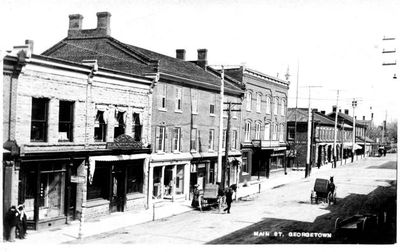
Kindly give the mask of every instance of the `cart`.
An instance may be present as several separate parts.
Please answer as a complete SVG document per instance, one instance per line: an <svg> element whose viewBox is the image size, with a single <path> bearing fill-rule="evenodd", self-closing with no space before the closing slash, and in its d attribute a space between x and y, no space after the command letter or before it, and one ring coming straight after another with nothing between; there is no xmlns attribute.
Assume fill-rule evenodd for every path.
<svg viewBox="0 0 400 252"><path fill-rule="evenodd" d="M325 179L317 178L315 181L314 187L312 191L311 190L311 195L310 200L311 198L311 204L315 203L318 204L320 200L324 200L322 201L329 204L331 203L335 204L336 202L336 188L335 186L335 190L332 194L329 190L329 180Z"/></svg>
<svg viewBox="0 0 400 252"><path fill-rule="evenodd" d="M336 236L351 237L367 240L370 235L374 235L378 229L378 219L377 215L373 214L357 214L350 217L343 219L337 218L335 222L335 230Z"/></svg>
<svg viewBox="0 0 400 252"><path fill-rule="evenodd" d="M204 209L208 209L214 206L218 206L218 185L212 184L206 184L204 190L196 190L194 193L194 197L192 202L192 206L194 207L198 207L201 211Z"/></svg>

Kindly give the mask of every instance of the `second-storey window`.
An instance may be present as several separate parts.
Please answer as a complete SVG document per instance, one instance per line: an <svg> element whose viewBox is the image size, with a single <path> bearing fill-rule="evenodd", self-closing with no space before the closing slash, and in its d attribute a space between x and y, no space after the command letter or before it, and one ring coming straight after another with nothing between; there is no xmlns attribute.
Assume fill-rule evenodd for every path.
<svg viewBox="0 0 400 252"><path fill-rule="evenodd" d="M284 141L284 126L285 125L281 124L279 126L279 141L282 142Z"/></svg>
<svg viewBox="0 0 400 252"><path fill-rule="evenodd" d="M231 145L231 149L237 149L237 135L238 137L237 133L238 134L237 130L232 130L232 136Z"/></svg>
<svg viewBox="0 0 400 252"><path fill-rule="evenodd" d="M267 95L266 100L266 112L267 114L271 114L271 97Z"/></svg>
<svg viewBox="0 0 400 252"><path fill-rule="evenodd" d="M272 140L277 140L277 134L278 128L277 124L273 124L272 133Z"/></svg>
<svg viewBox="0 0 400 252"><path fill-rule="evenodd" d="M60 101L59 104L59 136L58 140L61 141L73 141L73 126L74 106L74 102L66 101Z"/></svg>
<svg viewBox="0 0 400 252"><path fill-rule="evenodd" d="M260 113L261 111L261 99L262 97L260 93L257 93L256 104L256 112Z"/></svg>
<svg viewBox="0 0 400 252"><path fill-rule="evenodd" d="M46 142L47 140L47 136L48 114L48 105L49 101L48 99L38 98L32 98L32 104L31 125L31 141L35 141Z"/></svg>
<svg viewBox="0 0 400 252"><path fill-rule="evenodd" d="M279 99L277 96L274 100L274 115L278 115L278 109Z"/></svg>
<svg viewBox="0 0 400 252"><path fill-rule="evenodd" d="M222 148L225 149L226 145L226 129L224 129L223 132L222 138L223 136L222 141Z"/></svg>
<svg viewBox="0 0 400 252"><path fill-rule="evenodd" d="M173 151L180 151L181 139L181 129L179 128L174 128L173 131L172 148Z"/></svg>
<svg viewBox="0 0 400 252"><path fill-rule="evenodd" d="M161 91L160 104L160 108L165 109L166 109L166 105L167 93L167 85L165 84L161 84Z"/></svg>
<svg viewBox="0 0 400 252"><path fill-rule="evenodd" d="M193 114L197 114L198 112L198 91L195 89L191 89L191 104L192 112Z"/></svg>
<svg viewBox="0 0 400 252"><path fill-rule="evenodd" d="M270 127L270 123L266 123L268 124L265 124L264 135L264 140L270 140L270 129L271 131Z"/></svg>
<svg viewBox="0 0 400 252"><path fill-rule="evenodd" d="M215 115L215 105L214 104L210 104L210 115Z"/></svg>
<svg viewBox="0 0 400 252"><path fill-rule="evenodd" d="M100 142L104 142L106 141L107 125L104 116L105 111L99 111L98 109L96 116L94 128L94 137L95 141Z"/></svg>
<svg viewBox="0 0 400 252"><path fill-rule="evenodd" d="M281 116L284 116L285 114L285 101L286 100L282 99L281 108Z"/></svg>
<svg viewBox="0 0 400 252"><path fill-rule="evenodd" d="M135 141L141 141L142 131L142 125L140 115L139 113L133 113L132 118L132 134Z"/></svg>
<svg viewBox="0 0 400 252"><path fill-rule="evenodd" d="M214 150L214 129L210 129L209 132L209 144L208 149L210 150Z"/></svg>
<svg viewBox="0 0 400 252"><path fill-rule="evenodd" d="M196 128L192 128L191 131L190 142L191 150L196 151L197 151L197 130Z"/></svg>
<svg viewBox="0 0 400 252"><path fill-rule="evenodd" d="M177 111L181 111L182 109L182 88L176 88L176 93L175 106L175 110Z"/></svg>
<svg viewBox="0 0 400 252"><path fill-rule="evenodd" d="M246 122L245 125L245 140L246 142L250 142L250 132L251 134L250 130L251 128L251 124L250 122Z"/></svg>
<svg viewBox="0 0 400 252"><path fill-rule="evenodd" d="M114 138L116 138L121 135L125 133L125 112L121 112L119 111L114 115L116 115L115 119L114 130Z"/></svg>
<svg viewBox="0 0 400 252"><path fill-rule="evenodd" d="M256 140L260 140L261 139L260 135L261 137L261 125L260 123L256 123L255 134L255 138Z"/></svg>
<svg viewBox="0 0 400 252"><path fill-rule="evenodd" d="M158 126L160 127L156 127L156 151L160 152L164 152L165 150L165 134L166 128L163 126Z"/></svg>
<svg viewBox="0 0 400 252"><path fill-rule="evenodd" d="M288 135L288 139L290 140L294 140L295 136L295 127L293 126L289 126L287 127ZM319 131L320 130L316 131L319 132Z"/></svg>

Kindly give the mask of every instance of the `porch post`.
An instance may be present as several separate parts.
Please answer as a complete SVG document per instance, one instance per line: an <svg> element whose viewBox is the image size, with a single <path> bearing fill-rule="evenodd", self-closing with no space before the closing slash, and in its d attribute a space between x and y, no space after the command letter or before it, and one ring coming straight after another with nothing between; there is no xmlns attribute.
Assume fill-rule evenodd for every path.
<svg viewBox="0 0 400 252"><path fill-rule="evenodd" d="M154 180L153 176L154 172L154 167L151 165L149 165L149 158L145 158L144 161L143 168L147 177L148 181L147 186L147 210L151 205L153 200L152 197L153 197L154 183L153 185Z"/></svg>
<svg viewBox="0 0 400 252"><path fill-rule="evenodd" d="M173 203L175 199L176 185L176 179L177 171L177 167L176 163L173 167L172 172L172 180L173 180L171 192L172 197L172 201Z"/></svg>
<svg viewBox="0 0 400 252"><path fill-rule="evenodd" d="M161 181L160 179L161 189L161 199L165 198L164 197L165 188L164 183L165 170L165 166L162 166Z"/></svg>

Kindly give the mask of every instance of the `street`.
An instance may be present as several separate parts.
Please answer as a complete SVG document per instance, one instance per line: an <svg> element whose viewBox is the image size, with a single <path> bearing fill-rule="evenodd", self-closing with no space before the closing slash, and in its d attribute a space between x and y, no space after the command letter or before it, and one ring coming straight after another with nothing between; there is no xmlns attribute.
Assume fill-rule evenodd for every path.
<svg viewBox="0 0 400 252"><path fill-rule="evenodd" d="M231 214L219 214L217 209L202 212L198 211L193 211L152 222L136 225L72 242L76 244L104 243L135 244L171 243L176 244L229 244L322 243L360 243L381 244L394 243L396 238L396 188L397 158L396 154L389 154L385 157L360 159L355 162L332 169L319 170L313 167L310 178L304 179L304 171L291 171L298 173L299 179L293 182L277 186L256 196L252 199L247 201L237 201L232 204ZM363 237L340 235L335 234L335 218L347 218L357 214L379 214L386 212L387 224L377 232ZM324 203L310 204L310 193L314 185L315 178L328 178L333 175L337 189L337 202L334 206Z"/></svg>

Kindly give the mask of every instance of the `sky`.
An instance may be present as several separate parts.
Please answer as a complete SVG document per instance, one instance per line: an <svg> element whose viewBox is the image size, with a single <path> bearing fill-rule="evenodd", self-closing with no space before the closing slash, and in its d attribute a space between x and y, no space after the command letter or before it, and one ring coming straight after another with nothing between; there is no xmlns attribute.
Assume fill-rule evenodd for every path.
<svg viewBox="0 0 400 252"><path fill-rule="evenodd" d="M71 0L67 1L51 0L1 0L0 20L2 35L0 42L0 50L4 51L24 43L25 39L34 40L34 53L39 54L67 36L69 14L83 14L83 29L94 29L97 23L96 12L107 11L111 13L111 36L123 42L175 57L175 49L186 49L186 60L193 60L197 59L197 49L204 48L208 49L208 64L213 65L237 66L241 65L283 79L288 69L290 74L289 107L302 107L308 107L310 94L311 107L330 112L337 101L337 90L339 90L338 104L340 109L348 109L352 115L351 101L356 98L358 106L354 109L358 120L365 116L368 120L374 112L374 123L379 126L386 117L388 121L397 120L399 115L400 65L390 66L383 66L384 62L396 62L400 64L400 51L390 54L382 54L383 50L395 49L400 50L400 0L338 0L334 1L316 0L135 0ZM383 40L384 37L397 39L393 40ZM399 78L393 79L395 73Z"/></svg>

